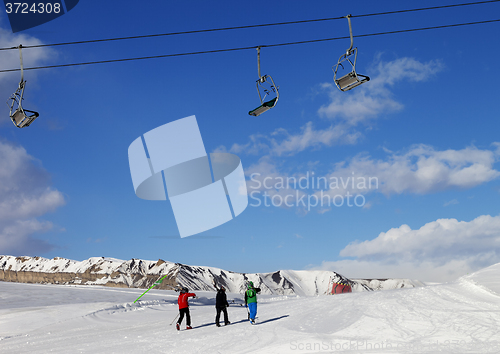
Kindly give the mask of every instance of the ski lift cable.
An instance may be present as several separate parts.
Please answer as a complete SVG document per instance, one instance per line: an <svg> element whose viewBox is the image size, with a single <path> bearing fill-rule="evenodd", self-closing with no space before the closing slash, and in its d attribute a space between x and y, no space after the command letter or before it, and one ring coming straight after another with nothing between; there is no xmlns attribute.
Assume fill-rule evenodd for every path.
<svg viewBox="0 0 500 354"><path fill-rule="evenodd" d="M24 46L25 49L34 48L80 44L97 43L102 42L149 38L155 37L202 33L223 31L254 28L276 26L295 24L309 23L344 19L345 15L344 16L336 17L316 19L302 20L272 23L251 25L228 27L209 29L175 32L133 36L88 40L47 44ZM448 8L499 2L500 0L486 0L482 1L448 5L409 9L357 15L352 15L351 18L396 14L411 12L433 10ZM19 47L6 47L4 48L0 48L0 51L17 49Z"/></svg>
<svg viewBox="0 0 500 354"><path fill-rule="evenodd" d="M253 49L254 51L257 46L248 46L246 47L241 47L192 52L168 54L152 56L128 58L115 59L96 61L76 63L62 64L42 66L24 68L24 70L34 70L54 68L88 65L132 61L162 58L183 56L218 53L224 52L239 51ZM500 19L493 19L473 22L445 25L399 30L366 34L363 34L352 36L357 38L392 34L413 32L418 31L439 29L473 25L500 22ZM328 38L290 42L261 45L258 45L262 48L266 48L285 46L321 42L337 40L350 38L350 36L341 36L343 37ZM20 71L22 69L16 68L18 69L6 69L0 70L0 73Z"/></svg>
<svg viewBox="0 0 500 354"><path fill-rule="evenodd" d="M353 18L364 17L393 14L402 13L421 11L441 9L448 8L466 6L483 4L496 2L500 1L500 0L487 0L483 1L465 3L446 5L435 6L429 7L412 9L400 10L391 11L376 13L368 14L354 15L350 16Z"/></svg>

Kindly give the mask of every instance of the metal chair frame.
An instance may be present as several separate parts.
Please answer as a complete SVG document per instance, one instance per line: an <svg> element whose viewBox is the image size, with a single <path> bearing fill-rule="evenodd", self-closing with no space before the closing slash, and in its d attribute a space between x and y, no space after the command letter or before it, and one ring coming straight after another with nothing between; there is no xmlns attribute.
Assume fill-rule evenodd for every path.
<svg viewBox="0 0 500 354"><path fill-rule="evenodd" d="M16 127L21 128L28 127L40 114L37 112L25 109L22 106L23 97L26 84L26 82L24 79L23 62L22 55L22 45L19 45L20 60L21 68L21 80L17 89L7 101L7 105L9 106L10 110L9 114L12 121Z"/></svg>
<svg viewBox="0 0 500 354"><path fill-rule="evenodd" d="M279 98L279 87L275 85L274 81L270 75L261 75L260 64L260 51L261 47L257 47L258 70L258 74L259 78L256 82L256 86L261 104L262 105L253 110L249 112L249 115L257 116L276 106ZM271 94L271 92L275 93L276 97L270 100L265 101L266 97ZM271 85L268 89L264 85L266 82ZM262 98L261 89L265 95Z"/></svg>
<svg viewBox="0 0 500 354"><path fill-rule="evenodd" d="M362 75L357 73L355 68L357 59L357 47L353 49L353 40L352 27L350 17L353 15L347 15L346 18L348 19L350 35L350 39L351 43L345 54L340 57L336 66L331 68L334 72L334 82L338 89L344 92L352 89L370 80L369 76ZM337 80L337 75L339 66L344 67L341 63L347 62L352 66L352 71L338 79ZM354 56L354 62L352 59Z"/></svg>

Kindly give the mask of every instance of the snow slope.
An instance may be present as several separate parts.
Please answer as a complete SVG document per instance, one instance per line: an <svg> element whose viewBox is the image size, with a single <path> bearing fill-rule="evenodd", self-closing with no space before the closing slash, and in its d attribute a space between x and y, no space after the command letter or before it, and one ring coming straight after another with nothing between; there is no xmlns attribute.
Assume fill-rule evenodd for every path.
<svg viewBox="0 0 500 354"><path fill-rule="evenodd" d="M143 297L144 301L133 304L142 289L119 289L91 286L59 286L0 282L0 353L274 353L468 353L500 353L500 263L451 283L379 292L362 292L330 296L299 297L264 295L259 297L258 324L253 326L246 321L246 309L238 305L241 301L241 294L228 294L237 303L229 307L230 326L218 328L214 325L214 292L197 292L198 298L190 301L194 330L177 332L170 324L177 314L176 292L153 290Z"/></svg>

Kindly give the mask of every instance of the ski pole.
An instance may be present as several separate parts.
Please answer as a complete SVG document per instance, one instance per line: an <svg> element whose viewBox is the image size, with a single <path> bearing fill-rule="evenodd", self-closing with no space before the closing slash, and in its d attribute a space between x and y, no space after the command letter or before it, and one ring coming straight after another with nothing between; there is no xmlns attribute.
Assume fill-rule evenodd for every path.
<svg viewBox="0 0 500 354"><path fill-rule="evenodd" d="M137 298L134 302L135 303L144 295L149 291L156 285L162 284L161 283L166 276L168 276L168 274L164 276L160 279L155 282L154 283L151 287L147 289L144 293Z"/></svg>
<svg viewBox="0 0 500 354"><path fill-rule="evenodd" d="M170 324L171 326L179 316L179 312L174 319Z"/></svg>

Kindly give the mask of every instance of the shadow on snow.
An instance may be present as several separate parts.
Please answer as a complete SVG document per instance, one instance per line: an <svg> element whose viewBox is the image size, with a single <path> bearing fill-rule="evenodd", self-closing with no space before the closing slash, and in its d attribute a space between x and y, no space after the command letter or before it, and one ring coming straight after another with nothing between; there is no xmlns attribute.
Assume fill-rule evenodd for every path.
<svg viewBox="0 0 500 354"><path fill-rule="evenodd" d="M288 317L290 316L288 315L284 315L282 316L265 320L261 322L256 323L255 325L260 325L278 320ZM197 328L201 328L211 326L215 326L215 322L210 322L212 323L208 323L196 326L193 326L193 329ZM231 325L249 322L248 318L234 322L231 322ZM221 325L222 327L224 326L222 325Z"/></svg>

